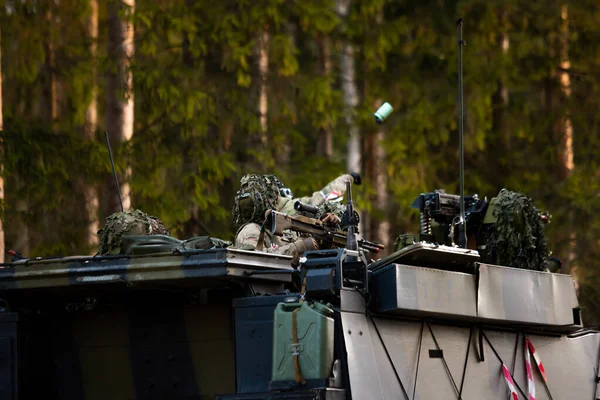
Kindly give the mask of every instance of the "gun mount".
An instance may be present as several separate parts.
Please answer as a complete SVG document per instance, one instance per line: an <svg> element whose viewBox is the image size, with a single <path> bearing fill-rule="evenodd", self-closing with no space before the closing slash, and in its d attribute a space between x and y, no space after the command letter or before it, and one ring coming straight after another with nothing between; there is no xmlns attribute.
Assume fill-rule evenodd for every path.
<svg viewBox="0 0 600 400"><path fill-rule="evenodd" d="M411 208L417 208L420 212L420 240L439 244L452 245L457 241L454 228L459 223L460 213L460 196L446 193L442 189L420 194L411 204ZM469 196L464 196L465 218L466 229L467 235L472 234L482 221L486 211L488 203L487 198L479 199L477 193ZM434 221L439 228L434 230Z"/></svg>

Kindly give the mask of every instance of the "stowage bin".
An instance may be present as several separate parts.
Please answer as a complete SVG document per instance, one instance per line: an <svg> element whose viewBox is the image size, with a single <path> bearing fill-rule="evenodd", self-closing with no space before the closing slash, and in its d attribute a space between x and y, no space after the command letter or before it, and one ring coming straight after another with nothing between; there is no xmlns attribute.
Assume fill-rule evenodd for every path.
<svg viewBox="0 0 600 400"><path fill-rule="evenodd" d="M294 354L292 322L294 310L299 309L296 313L297 331L300 373L305 380L324 379L330 376L334 355L334 329L333 310L323 304L315 302L299 302L295 303L279 303L274 311L272 381L291 381L295 380Z"/></svg>

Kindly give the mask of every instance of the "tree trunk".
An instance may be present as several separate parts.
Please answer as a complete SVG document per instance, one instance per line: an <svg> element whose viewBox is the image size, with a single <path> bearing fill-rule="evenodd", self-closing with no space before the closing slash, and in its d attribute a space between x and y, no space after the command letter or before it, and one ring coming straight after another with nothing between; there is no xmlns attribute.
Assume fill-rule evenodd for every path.
<svg viewBox="0 0 600 400"><path fill-rule="evenodd" d="M386 249L382 255L389 254L389 248L391 240L390 235L389 204L387 186L387 176L385 168L385 159L386 155L383 144L385 137L385 133L382 127L378 125L378 128L374 135L372 154L373 154L373 171L374 175L372 181L375 185L376 194L375 203L375 208L383 217L372 221L371 239L385 245ZM382 101L378 100L373 108L376 109L381 105Z"/></svg>
<svg viewBox="0 0 600 400"><path fill-rule="evenodd" d="M361 167L360 130L355 121L355 109L359 102L358 91L355 74L354 48L350 40L344 39L340 55L340 68L345 110L345 119L349 133L347 145L347 157L346 168L348 172L361 172ZM337 12L342 19L345 26L349 13L351 0L337 0L336 6Z"/></svg>
<svg viewBox="0 0 600 400"><path fill-rule="evenodd" d="M493 109L492 116L492 135L490 135L488 144L489 154L487 163L489 170L490 183L493 184L495 190L498 191L505 186L505 175L498 172L503 171L502 159L504 158L500 152L510 153L511 141L511 133L507 119L507 110L509 102L509 92L506 83L506 78L502 75L497 82L498 87L492 98ZM498 44L502 50L502 56L505 60L507 58L510 45L506 24L507 13L504 11L501 16L504 27L503 31L498 39ZM503 142L503 147L499 149L495 143Z"/></svg>
<svg viewBox="0 0 600 400"><path fill-rule="evenodd" d="M571 85L569 71L570 67L569 54L569 30L568 7L566 4L561 7L561 19L559 52L560 56L560 70L559 74L560 84L563 100L564 98L567 102L571 95ZM562 139L561 153L561 170L563 178L567 179L571 177L574 169L573 134L573 128L569 113L567 110L558 120L557 130L558 130ZM568 219L569 243L567 258L567 262L562 264L561 271L564 273L575 272L576 268L575 262L576 246L576 234L574 228L574 215L573 210L569 210ZM574 275L576 288L578 288L578 282Z"/></svg>
<svg viewBox="0 0 600 400"><path fill-rule="evenodd" d="M355 74L354 48L352 43L348 40L346 31L341 44L340 61L340 70L344 102L346 127L348 131L346 171L361 173L362 166L361 153L361 136L360 129L355 120L355 110L359 102L358 89ZM336 0L336 10L342 21L342 30L347 30L347 21L350 10L351 0ZM365 213L360 213L360 220L363 221L360 225L368 230L368 215ZM356 237L361 238L364 234L369 232L362 232Z"/></svg>
<svg viewBox="0 0 600 400"><path fill-rule="evenodd" d="M252 75L250 93L248 107L257 117L258 123L257 129L251 126L245 141L247 149L243 149L243 156L246 169L262 169L265 165L266 160L262 158L267 151L268 139L268 85L269 43L270 37L268 24L265 22L256 38L253 50ZM247 150L251 150L258 155L249 155Z"/></svg>
<svg viewBox="0 0 600 400"><path fill-rule="evenodd" d="M14 243L13 249L27 257L31 256L30 253L30 237L28 225L26 221L26 217L29 212L29 204L26 198L17 197L15 211L16 211L14 227L13 225L12 228L16 233L16 239ZM20 181L20 177L17 176L17 187L21 188L22 186Z"/></svg>
<svg viewBox="0 0 600 400"><path fill-rule="evenodd" d="M98 0L90 0L90 4L91 12L88 23L88 32L90 40L90 56L92 60L91 93L91 98L86 111L86 115L84 131L85 140L90 141L94 140L97 129L97 70L96 66L97 52L98 26ZM92 184L81 182L83 189L87 223L87 228L85 234L85 243L89 248L91 254L95 253L99 240L97 234L99 227L98 211L99 207L99 200L96 187Z"/></svg>
<svg viewBox="0 0 600 400"><path fill-rule="evenodd" d="M328 79L331 77L331 44L330 39L326 36L321 36L317 42L320 54L320 71L322 76ZM330 126L327 124L320 128L320 133L317 150L317 154L328 158L332 156L333 152L333 139L332 130Z"/></svg>
<svg viewBox="0 0 600 400"><path fill-rule="evenodd" d="M55 59L56 55L56 46L54 34L54 25L52 4L50 3L46 12L46 22L49 28L49 33L46 42L45 40L46 52L46 61L47 85L45 88L46 118L51 124L53 131L56 131L58 120L58 103L57 88L56 67L56 63Z"/></svg>
<svg viewBox="0 0 600 400"><path fill-rule="evenodd" d="M111 146L116 151L125 145L133 137L134 110L133 79L130 64L134 54L134 29L132 18L135 6L135 0L119 0L109 3L108 32L108 54L110 59L116 62L116 68L108 73L107 96L106 125L111 142ZM130 186L131 168L128 164L120 183L123 209L128 211L131 207L131 199ZM120 208L114 180L107 177L108 183L106 193L115 193L108 200L108 212L117 212ZM119 15L119 11L124 9L128 12L123 20Z"/></svg>
<svg viewBox="0 0 600 400"><path fill-rule="evenodd" d="M257 80L258 98L257 109L256 111L259 118L260 128L260 141L264 147L268 142L268 86L267 82L268 76L269 50L268 52L270 37L268 26L265 24L262 31L259 36L255 50L256 54Z"/></svg>
<svg viewBox="0 0 600 400"><path fill-rule="evenodd" d="M510 131L506 122L506 109L509 103L509 94L504 77L501 77L498 81L498 88L494 96L494 105L493 123L495 131L497 132L499 137L501 137L506 149L510 150ZM505 28L499 38L499 44L502 49L502 54L505 59L508 55L510 44L508 33ZM507 17L506 12L503 12L502 17L503 21L505 21Z"/></svg>
<svg viewBox="0 0 600 400"><path fill-rule="evenodd" d="M199 207L193 201L187 208L187 219L183 225L183 233L186 238L194 237L199 235L198 223L199 213ZM190 38L191 32L184 32L182 54L182 62L190 71L193 70L195 64L195 60L190 48L191 42ZM188 173L188 169L193 171L196 166L195 157L191 153L190 148L185 148L182 153L182 168L185 173ZM197 134L195 127L192 127L192 137L190 140L194 141ZM185 0L186 7L191 7L192 3L191 0ZM211 130L210 123L208 129Z"/></svg>
<svg viewBox="0 0 600 400"><path fill-rule="evenodd" d="M287 137L278 137L278 142L277 146L274 150L275 162L279 168L285 168L290 165L291 151L291 140ZM287 21L285 27L289 41L290 45L294 50L296 47L297 24L293 21ZM291 104L293 119L292 123L295 125L297 120L297 115L298 111L297 104L297 97L295 92L293 93Z"/></svg>

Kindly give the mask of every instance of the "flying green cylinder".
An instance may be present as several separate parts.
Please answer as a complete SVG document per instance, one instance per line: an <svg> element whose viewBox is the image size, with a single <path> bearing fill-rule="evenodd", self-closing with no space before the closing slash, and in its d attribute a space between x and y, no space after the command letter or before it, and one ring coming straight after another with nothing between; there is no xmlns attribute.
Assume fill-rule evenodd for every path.
<svg viewBox="0 0 600 400"><path fill-rule="evenodd" d="M374 114L375 120L378 124L382 124L393 111L393 109L391 105L387 102L385 102Z"/></svg>

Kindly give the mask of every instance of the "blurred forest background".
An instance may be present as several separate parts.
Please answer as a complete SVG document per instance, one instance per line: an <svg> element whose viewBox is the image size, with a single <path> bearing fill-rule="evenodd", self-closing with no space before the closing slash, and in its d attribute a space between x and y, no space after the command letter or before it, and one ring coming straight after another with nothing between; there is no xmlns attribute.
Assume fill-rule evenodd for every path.
<svg viewBox="0 0 600 400"><path fill-rule="evenodd" d="M232 241L231 208L241 175L252 172L274 173L299 196L310 194L343 172L360 171L364 185L354 187L355 205L362 213L361 234L392 247L397 234L418 231L418 211L408 208L418 194L440 188L458 194L457 73L457 18L464 17L465 193L492 198L503 188L524 193L553 216L547 230L550 249L578 279L585 323L600 323L600 158L600 2L588 0L417 0L109 0L0 0L1 93L0 192L1 211L0 258L11 248L29 256L95 254L103 219L120 209L104 136L108 131L126 205L159 217L178 238L207 234ZM386 100L396 109L385 125L376 125L371 114Z"/></svg>

